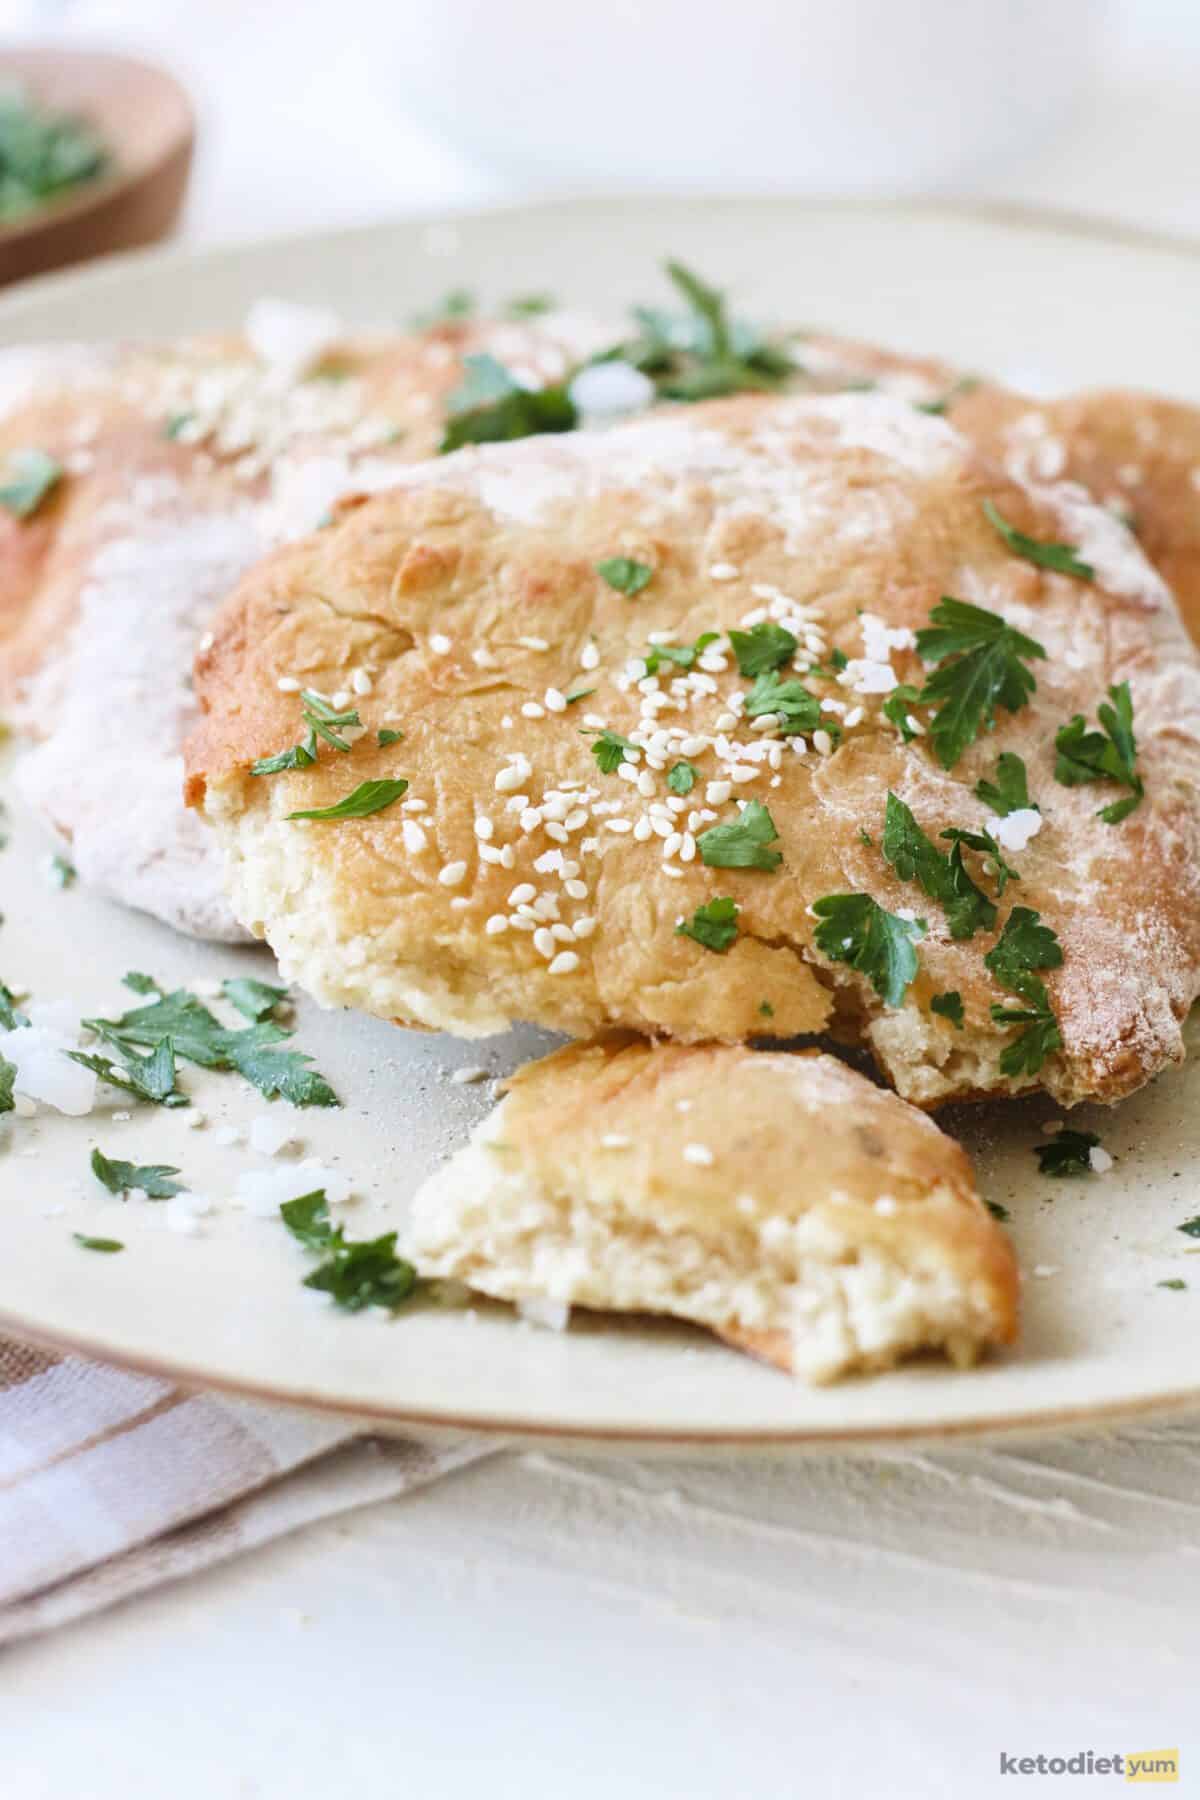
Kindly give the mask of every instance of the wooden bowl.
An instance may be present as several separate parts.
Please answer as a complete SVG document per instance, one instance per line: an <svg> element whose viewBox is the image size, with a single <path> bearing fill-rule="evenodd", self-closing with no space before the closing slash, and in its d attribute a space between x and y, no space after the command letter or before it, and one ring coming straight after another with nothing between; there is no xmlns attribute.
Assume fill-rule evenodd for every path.
<svg viewBox="0 0 1200 1800"><path fill-rule="evenodd" d="M98 130L112 154L112 171L12 223L0 224L0 285L105 253L149 244L167 234L176 220L186 189L194 141L194 117L188 97L166 72L128 57L99 52L31 49L0 52L0 84L20 84L36 100L55 110L82 115Z"/></svg>

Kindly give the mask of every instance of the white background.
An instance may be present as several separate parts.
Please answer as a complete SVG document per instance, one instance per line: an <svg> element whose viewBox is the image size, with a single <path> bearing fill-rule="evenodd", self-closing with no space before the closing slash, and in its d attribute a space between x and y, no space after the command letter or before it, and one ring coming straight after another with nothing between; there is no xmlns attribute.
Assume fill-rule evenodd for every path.
<svg viewBox="0 0 1200 1800"><path fill-rule="evenodd" d="M1200 1421L1096 1440L872 1458L691 1465L502 1454L413 1498L313 1530L249 1560L7 1654L0 1668L0 1792L9 1800L223 1800L232 1796L427 1795L713 1796L984 1796L1060 1784L998 1775L999 1752L1063 1754L1182 1746L1182 1793L1200 1790L1196 1673L1200 1582ZM0 25L97 33L170 60L196 90L203 142L185 235L205 242L500 198L528 188L490 159L437 141L401 103L395 48L430 16L411 0L380 9L120 0L69 7L0 4ZM1026 142L1019 134L947 184L1200 236L1200 12L1190 3L1130 3L1096 13L1086 91ZM587 59L603 12L562 3L554 15ZM740 10L696 2L694 26L719 44ZM1044 0L1037 29L1054 32L1057 0ZM697 186L723 185L699 161Z"/></svg>

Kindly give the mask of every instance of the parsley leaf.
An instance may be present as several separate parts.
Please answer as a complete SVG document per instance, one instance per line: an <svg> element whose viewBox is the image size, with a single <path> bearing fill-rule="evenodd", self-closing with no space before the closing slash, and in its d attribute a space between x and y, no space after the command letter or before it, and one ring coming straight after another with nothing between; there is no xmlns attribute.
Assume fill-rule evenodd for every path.
<svg viewBox="0 0 1200 1800"><path fill-rule="evenodd" d="M1078 714L1056 734L1055 780L1068 787L1109 779L1129 788L1132 794L1099 810L1096 816L1111 824L1119 823L1141 804L1145 789L1136 768L1137 748L1133 730L1133 709L1128 680L1109 688L1109 702L1099 706L1098 716L1103 732L1087 731L1085 718Z"/></svg>
<svg viewBox="0 0 1200 1800"><path fill-rule="evenodd" d="M942 767L951 768L982 729L993 729L997 704L1014 713L1026 704L1037 685L1025 662L1046 656L1043 646L1007 624L998 614L947 596L931 612L931 625L916 632L916 649L925 661L939 664L919 695L920 703L938 706L930 725L931 741Z"/></svg>
<svg viewBox="0 0 1200 1800"><path fill-rule="evenodd" d="M1062 1048L1062 1036L1044 984L1033 971L1060 967L1064 956L1054 930L1039 924L1040 914L1028 908L1014 907L1005 923L1001 936L984 958L985 965L1000 985L1026 1001L1026 1008L1007 1008L993 1003L990 1010L994 1023L1025 1025L1026 1029L1004 1049L998 1062L1002 1073L1011 1076L1037 1073L1049 1055Z"/></svg>
<svg viewBox="0 0 1200 1800"><path fill-rule="evenodd" d="M700 635L692 645L676 646L663 644L650 646L643 654L647 676L656 675L662 661L667 661L684 670L692 668L698 657L708 645L717 640L719 633L710 631Z"/></svg>
<svg viewBox="0 0 1200 1800"><path fill-rule="evenodd" d="M982 778L975 784L974 794L998 816L1005 816L1014 811L1031 809L1037 810L1029 796L1025 763L1018 754L1003 751L997 759L995 783Z"/></svg>
<svg viewBox="0 0 1200 1800"><path fill-rule="evenodd" d="M450 290L432 307L411 317L410 324L414 330L427 329L443 323L451 323L471 318L476 310L476 300L474 294L468 290L460 288Z"/></svg>
<svg viewBox="0 0 1200 1800"><path fill-rule="evenodd" d="M361 728L361 720L356 709L339 711L320 695L311 690L301 690L302 716L309 729L306 740L267 758L256 761L251 767L250 774L259 775L312 766L317 759L319 737L341 752L347 752L353 747L341 734L347 727Z"/></svg>
<svg viewBox="0 0 1200 1800"><path fill-rule="evenodd" d="M129 1060L132 1047L165 1041L180 1057L204 1067L237 1070L269 1099L281 1095L295 1105L337 1106L338 1100L325 1078L307 1066L312 1059L302 1053L277 1047L293 1034L266 1017L241 1029L228 1029L195 997L182 989L161 995L151 1004L131 1010L115 1020L90 1019L83 1022Z"/></svg>
<svg viewBox="0 0 1200 1800"><path fill-rule="evenodd" d="M286 987L267 984L252 978L243 977L225 979L222 983L222 994L245 1018L257 1022L271 1017L277 1007L290 999L289 991Z"/></svg>
<svg viewBox="0 0 1200 1800"><path fill-rule="evenodd" d="M179 411L169 414L163 426L163 434L166 439L173 441L178 440L198 416L193 411Z"/></svg>
<svg viewBox="0 0 1200 1800"><path fill-rule="evenodd" d="M699 775L694 765L686 759L681 759L671 766L667 776L667 787L676 795L685 796L692 791Z"/></svg>
<svg viewBox="0 0 1200 1800"><path fill-rule="evenodd" d="M0 1114L14 1110L14 1091L16 1072L16 1066L0 1055Z"/></svg>
<svg viewBox="0 0 1200 1800"><path fill-rule="evenodd" d="M908 806L889 790L881 850L902 881L916 880L926 894L941 904L952 939L970 939L978 929L992 929L998 913L994 904L971 880L962 861L961 845L956 844L950 856L940 851L921 828Z"/></svg>
<svg viewBox="0 0 1200 1800"><path fill-rule="evenodd" d="M1012 551L1033 564L1090 582L1094 580L1095 572L1093 566L1079 558L1076 547L1061 543L1042 541L1028 536L1010 525L990 499L983 502L983 510L989 521Z"/></svg>
<svg viewBox="0 0 1200 1800"><path fill-rule="evenodd" d="M964 845L986 856L991 860L997 885L997 893L1002 897L1009 881L1020 881L1020 875L1006 860L998 842L992 834L985 830L975 832L959 828L950 828L942 831L941 836L959 846Z"/></svg>
<svg viewBox="0 0 1200 1800"><path fill-rule="evenodd" d="M375 779L362 782L348 795L335 804L322 808L296 810L285 816L290 820L302 819L328 821L365 818L383 810L400 798L407 790L409 784L406 779Z"/></svg>
<svg viewBox="0 0 1200 1800"><path fill-rule="evenodd" d="M577 425L578 415L564 382L532 390L521 386L495 358L485 352L464 357L465 380L447 403L448 419L438 451L447 453L469 444L505 442L540 434L570 431Z"/></svg>
<svg viewBox="0 0 1200 1800"><path fill-rule="evenodd" d="M12 450L0 479L0 505L19 519L25 519L33 515L59 483L64 472L61 464L47 453L34 448Z"/></svg>
<svg viewBox="0 0 1200 1800"><path fill-rule="evenodd" d="M1182 1233L1194 1238L1200 1238L1200 1216L1195 1216L1176 1228Z"/></svg>
<svg viewBox="0 0 1200 1800"><path fill-rule="evenodd" d="M678 923L675 934L687 936L708 949L720 953L727 951L738 935L737 920L739 908L733 897L717 897L696 909L690 920Z"/></svg>
<svg viewBox="0 0 1200 1800"><path fill-rule="evenodd" d="M306 1287L328 1293L339 1308L356 1312L373 1305L394 1311L415 1292L418 1282L415 1267L395 1254L397 1233L393 1231L373 1240L347 1241L342 1228L330 1223L324 1190L318 1190L281 1205L281 1218L294 1237L309 1250L329 1252L327 1258L303 1281Z"/></svg>
<svg viewBox="0 0 1200 1800"><path fill-rule="evenodd" d="M121 1241L112 1238L92 1236L74 1231L72 1236L75 1243L84 1249L105 1254L113 1254L123 1251L125 1247Z"/></svg>
<svg viewBox="0 0 1200 1800"><path fill-rule="evenodd" d="M956 989L933 995L930 1001L930 1009L934 1014L948 1019L959 1031L964 1028L964 1007L961 995Z"/></svg>
<svg viewBox="0 0 1200 1800"><path fill-rule="evenodd" d="M558 303L553 295L548 293L534 293L515 297L506 302L502 310L505 317L510 319L519 320L540 316L556 309Z"/></svg>
<svg viewBox="0 0 1200 1800"><path fill-rule="evenodd" d="M744 700L744 713L752 718L772 714L779 715L782 730L787 735L812 732L822 723L820 702L797 678L782 682L775 671L759 674ZM832 730L832 721L826 721L827 728Z"/></svg>
<svg viewBox="0 0 1200 1800"><path fill-rule="evenodd" d="M815 932L815 944L831 961L845 963L866 977L886 1005L899 1008L919 966L914 944L926 935L924 920L908 920L887 912L868 894L843 894L827 896L814 902L812 910L820 921Z"/></svg>
<svg viewBox="0 0 1200 1800"><path fill-rule="evenodd" d="M731 629L728 634L736 657L739 670L744 677L751 678L779 668L793 657L798 647L798 639L778 623L764 621L755 625L748 631Z"/></svg>
<svg viewBox="0 0 1200 1800"><path fill-rule="evenodd" d="M594 694L596 690L594 689L576 690L568 694L564 697L566 706L570 706Z"/></svg>
<svg viewBox="0 0 1200 1800"><path fill-rule="evenodd" d="M591 747L592 753L601 772L605 774L613 774L631 751L636 753L639 747L626 738L606 728L595 739Z"/></svg>
<svg viewBox="0 0 1200 1800"><path fill-rule="evenodd" d="M157 994L160 992L157 982L151 976L139 971L129 971L122 978L123 984L139 995Z"/></svg>
<svg viewBox="0 0 1200 1800"><path fill-rule="evenodd" d="M11 1030L29 1025L28 1018L17 1008L15 994L0 980L0 1030Z"/></svg>
<svg viewBox="0 0 1200 1800"><path fill-rule="evenodd" d="M121 1049L122 1066L115 1065L108 1057L72 1051L65 1052L69 1059L90 1070L107 1083L141 1100L170 1107L189 1105L188 1097L177 1088L174 1048L169 1038L164 1038L155 1045L150 1054L143 1056L131 1050Z"/></svg>
<svg viewBox="0 0 1200 1800"><path fill-rule="evenodd" d="M913 706L921 702L921 691L910 684L902 683L897 685L883 702L882 713L899 730L903 743L909 743L919 735L908 722Z"/></svg>
<svg viewBox="0 0 1200 1800"><path fill-rule="evenodd" d="M611 588L632 598L642 591L650 582L655 572L653 567L634 559L622 555L603 559L595 565L595 570Z"/></svg>
<svg viewBox="0 0 1200 1800"><path fill-rule="evenodd" d="M388 728L380 728L377 733L377 742L379 747L388 747L402 740L405 734L399 730Z"/></svg>
<svg viewBox="0 0 1200 1800"><path fill-rule="evenodd" d="M167 1199L182 1191L182 1184L171 1179L180 1172L176 1167L165 1165L136 1165L130 1162L106 1157L98 1147L92 1153L90 1166L97 1179L113 1194L122 1196L131 1189L140 1189L150 1199Z"/></svg>
<svg viewBox="0 0 1200 1800"><path fill-rule="evenodd" d="M304 745L299 743L268 757L259 759L251 765L250 774L255 775L262 775L311 766L316 761L315 754Z"/></svg>
<svg viewBox="0 0 1200 1800"><path fill-rule="evenodd" d="M54 886L64 890L73 886L77 878L77 872L73 864L59 853L51 857L48 867L49 879Z"/></svg>
<svg viewBox="0 0 1200 1800"><path fill-rule="evenodd" d="M1034 1147L1041 1173L1057 1178L1074 1177L1092 1174L1089 1151L1101 1143L1096 1134L1061 1127L1054 1137Z"/></svg>
<svg viewBox="0 0 1200 1800"><path fill-rule="evenodd" d="M1185 1280L1178 1278L1172 1278L1156 1282L1157 1287L1174 1291L1184 1291L1188 1288Z"/></svg>
<svg viewBox="0 0 1200 1800"><path fill-rule="evenodd" d="M736 821L713 826L696 839L703 863L711 867L744 868L774 872L782 861L782 853L767 847L779 837L768 809L760 801L752 800L744 807Z"/></svg>

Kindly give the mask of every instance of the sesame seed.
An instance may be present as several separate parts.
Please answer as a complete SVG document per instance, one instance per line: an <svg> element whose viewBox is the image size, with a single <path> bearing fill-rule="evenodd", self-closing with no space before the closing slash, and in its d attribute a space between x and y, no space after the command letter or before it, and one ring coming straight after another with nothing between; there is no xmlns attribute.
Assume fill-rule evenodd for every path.
<svg viewBox="0 0 1200 1800"><path fill-rule="evenodd" d="M662 866L662 872L666 875L674 879L682 879L684 871L676 865L665 861Z"/></svg>
<svg viewBox="0 0 1200 1800"><path fill-rule="evenodd" d="M537 636L518 636L517 643L523 648L537 652L544 652L550 649L549 641Z"/></svg>
<svg viewBox="0 0 1200 1800"><path fill-rule="evenodd" d="M479 856L484 863L490 865L501 865L503 861L503 851L486 843L479 843L478 849Z"/></svg>
<svg viewBox="0 0 1200 1800"><path fill-rule="evenodd" d="M215 633L211 631L206 631L200 639L198 647L201 653L205 653L212 649L215 642Z"/></svg>
<svg viewBox="0 0 1200 1800"><path fill-rule="evenodd" d="M561 844L569 841L569 835L565 826L553 821L547 821L544 826L545 834Z"/></svg>
<svg viewBox="0 0 1200 1800"><path fill-rule="evenodd" d="M512 870L515 865L515 851L512 844L505 844L502 848L500 855L500 864L507 870Z"/></svg>
<svg viewBox="0 0 1200 1800"><path fill-rule="evenodd" d="M427 836L423 828L414 820L410 818L404 818L401 823L402 839L406 850L411 854L420 854L427 846Z"/></svg>
<svg viewBox="0 0 1200 1800"><path fill-rule="evenodd" d="M651 822L647 817L643 816L636 821L633 828L633 834L635 841L646 842L653 834Z"/></svg>
<svg viewBox="0 0 1200 1800"><path fill-rule="evenodd" d="M556 955L556 941L551 931L547 927L543 926L535 930L533 937L534 949L548 961Z"/></svg>
<svg viewBox="0 0 1200 1800"><path fill-rule="evenodd" d="M599 666L600 658L599 650L595 644L590 642L584 646L580 655L579 662L581 669L589 672L595 670Z"/></svg>
<svg viewBox="0 0 1200 1800"><path fill-rule="evenodd" d="M442 655L449 653L452 648L452 640L442 633L435 633L430 636L429 647L435 654Z"/></svg>
<svg viewBox="0 0 1200 1800"><path fill-rule="evenodd" d="M490 668L496 666L496 658L488 648L480 646L474 649L471 653L472 659L476 666L482 668Z"/></svg>
<svg viewBox="0 0 1200 1800"><path fill-rule="evenodd" d="M508 919L502 914L492 914L487 920L484 927L486 935L495 936L503 934L508 928Z"/></svg>
<svg viewBox="0 0 1200 1800"><path fill-rule="evenodd" d="M677 831L673 831L663 841L662 853L664 857L673 857L680 849L683 841L682 834Z"/></svg>
<svg viewBox="0 0 1200 1800"><path fill-rule="evenodd" d="M720 805L729 800L732 790L732 783L727 780L717 780L706 783L705 795L706 801L711 805Z"/></svg>
<svg viewBox="0 0 1200 1800"><path fill-rule="evenodd" d="M827 756L831 753L833 746L830 734L823 729L817 729L813 734L813 745L820 755Z"/></svg>
<svg viewBox="0 0 1200 1800"><path fill-rule="evenodd" d="M554 957L549 966L549 973L553 975L562 975L572 973L580 967L580 958L574 951L565 950L560 952Z"/></svg>
<svg viewBox="0 0 1200 1800"><path fill-rule="evenodd" d="M694 836L689 832L684 834L683 840L680 851L680 858L685 863L693 862L696 854L696 844Z"/></svg>
<svg viewBox="0 0 1200 1800"><path fill-rule="evenodd" d="M361 696L369 694L372 690L373 685L370 675L364 670L355 670L351 680L351 685L354 693Z"/></svg>
<svg viewBox="0 0 1200 1800"><path fill-rule="evenodd" d="M552 713L561 713L565 711L567 703L565 697L559 689L549 686L544 693L544 703L546 710Z"/></svg>
<svg viewBox="0 0 1200 1800"><path fill-rule="evenodd" d="M300 691L301 686L300 681L294 677L288 676L282 676L277 680L276 685L278 691L288 693Z"/></svg>
<svg viewBox="0 0 1200 1800"><path fill-rule="evenodd" d="M576 939L582 940L591 936L595 929L596 922L594 916L582 916L573 923L573 934Z"/></svg>
<svg viewBox="0 0 1200 1800"><path fill-rule="evenodd" d="M564 890L568 897L577 900L587 899L588 891L586 883L577 879L569 879L563 882Z"/></svg>
<svg viewBox="0 0 1200 1800"><path fill-rule="evenodd" d="M755 780L761 771L754 765L746 763L735 763L729 768L729 773L733 782L740 784Z"/></svg>
<svg viewBox="0 0 1200 1800"><path fill-rule="evenodd" d="M627 1136L617 1133L605 1133L600 1140L602 1147L614 1149L628 1148L632 1140Z"/></svg>
<svg viewBox="0 0 1200 1800"><path fill-rule="evenodd" d="M439 872L438 880L443 886L452 887L460 885L467 875L467 865L465 861L460 860L444 865Z"/></svg>
<svg viewBox="0 0 1200 1800"><path fill-rule="evenodd" d="M683 1151L683 1157L686 1162L699 1166L711 1166L715 1160L712 1150L704 1144L693 1142L685 1145Z"/></svg>
<svg viewBox="0 0 1200 1800"><path fill-rule="evenodd" d="M532 719L542 719L545 715L545 709L536 702L528 701L523 703L520 710L524 717Z"/></svg>
<svg viewBox="0 0 1200 1800"><path fill-rule="evenodd" d="M719 731L726 732L736 729L738 722L736 714L727 711L719 715L715 723L715 727Z"/></svg>
<svg viewBox="0 0 1200 1800"><path fill-rule="evenodd" d="M611 832L621 834L630 832L632 828L630 820L622 817L610 819L605 822L605 829Z"/></svg>
<svg viewBox="0 0 1200 1800"><path fill-rule="evenodd" d="M710 566L708 573L711 580L724 581L737 579L741 572L736 566L726 562L719 562Z"/></svg>
<svg viewBox="0 0 1200 1800"><path fill-rule="evenodd" d="M570 811L563 821L564 827L568 833L581 830L588 823L589 813L585 807L577 807Z"/></svg>
<svg viewBox="0 0 1200 1800"><path fill-rule="evenodd" d="M530 883L522 883L515 887L508 896L509 904L515 906L531 902L536 896L537 889Z"/></svg>
<svg viewBox="0 0 1200 1800"><path fill-rule="evenodd" d="M456 896L451 899L449 903L452 910L460 911L464 910L469 906L470 902L468 898L463 896Z"/></svg>
<svg viewBox="0 0 1200 1800"><path fill-rule="evenodd" d="M474 822L474 832L477 839L482 840L491 840L494 835L494 823L487 815L479 815Z"/></svg>
<svg viewBox="0 0 1200 1800"><path fill-rule="evenodd" d="M513 763L499 770L494 779L494 788L500 792L513 792L518 789L531 771L530 767L522 758L522 763Z"/></svg>
<svg viewBox="0 0 1200 1800"><path fill-rule="evenodd" d="M574 935L572 927L564 922L556 921L550 928L553 935L558 941L569 943L573 941Z"/></svg>
<svg viewBox="0 0 1200 1800"><path fill-rule="evenodd" d="M465 1066L452 1071L450 1078L451 1083L457 1085L466 1085L478 1083L488 1078L490 1071L484 1066Z"/></svg>

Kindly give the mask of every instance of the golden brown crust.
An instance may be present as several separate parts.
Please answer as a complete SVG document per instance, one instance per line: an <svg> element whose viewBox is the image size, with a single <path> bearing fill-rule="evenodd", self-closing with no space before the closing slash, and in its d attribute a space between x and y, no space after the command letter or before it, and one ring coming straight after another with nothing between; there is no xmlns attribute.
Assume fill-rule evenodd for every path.
<svg viewBox="0 0 1200 1800"><path fill-rule="evenodd" d="M1200 642L1200 409L1150 394L1120 390L1089 392L1040 403L990 387L980 387L952 403L953 422L1022 479L1066 479L1080 483L1098 500L1127 517L1143 551L1171 587L1192 637Z"/></svg>
<svg viewBox="0 0 1200 1800"><path fill-rule="evenodd" d="M731 401L612 432L464 454L418 472L250 577L224 610L196 675L205 721L188 749L189 791L231 836L241 916L269 937L292 974L326 999L475 1033L523 1016L579 1034L616 1024L696 1039L819 1030L836 1009L904 1093L919 1102L1025 1086L997 1068L1007 1034L988 1015L1005 997L982 966L991 937L952 941L933 902L894 875L877 848L887 791L896 790L929 834L996 823L972 791L1005 748L1023 755L1045 825L1016 861L1022 884L1005 897L1040 912L1064 945L1064 967L1045 978L1066 1042L1038 1077L1063 1100L1119 1098L1182 1052L1179 1026L1196 989L1200 933L1196 859L1200 676L1169 597L1117 523L1071 490L1023 486L1000 474L942 422L874 396L831 400ZM623 735L651 730L629 662L658 634L677 646L771 610L773 593L800 634L861 660L864 612L896 630L919 628L947 592L996 609L1046 645L1035 698L944 772L921 740L906 747L875 696L818 678L815 689L843 707L844 742L834 756L770 749L760 735L719 718L746 683L720 645L703 693L672 668L656 684L673 737L642 794L618 775L599 775L588 746L592 719ZM858 891L930 919L918 976L900 1010L886 1009L863 978L815 950L809 905L823 895ZM1055 782L1053 736L1075 711L1092 717L1110 682L1132 680L1147 800L1118 830L1094 819L1112 793ZM699 733L697 796L675 811L693 838L751 796L769 805L784 860L778 873L706 868L638 822L670 802L665 772L689 732ZM316 768L262 778L247 768L298 737L297 704L278 679L296 677L326 693L347 687L355 668L370 668L369 734L348 757L323 752ZM1009 549L981 511L989 497L1016 528L1042 539L1079 541L1099 569L1093 584L1036 568ZM406 801L367 820L287 825L286 812L333 803L360 781L400 773L412 783ZM738 901L740 937L725 957L676 934L676 922L718 894ZM555 895L546 924L571 955L553 975L510 895L526 885ZM615 554L652 564L654 580L632 600L605 584L594 565ZM550 794L579 794L583 820L547 834L545 806ZM950 988L963 995L967 1031L929 1014L930 997ZM566 841L580 898L540 859ZM914 652L894 650L900 679L922 679ZM564 713L543 706L584 686L596 692ZM403 745L376 748L377 725L404 729ZM578 919L595 919L590 936L566 939ZM742 767L753 779L709 791Z"/></svg>
<svg viewBox="0 0 1200 1800"><path fill-rule="evenodd" d="M591 1307L671 1312L697 1321L782 1368L824 1377L852 1368L884 1368L908 1351L935 1344L965 1361L985 1345L1013 1342L1017 1329L1018 1275L1009 1242L979 1200L965 1153L921 1114L829 1056L758 1052L739 1047L658 1045L618 1036L571 1046L518 1071L499 1110L416 1198L410 1248L422 1268L512 1300L541 1299Z"/></svg>

